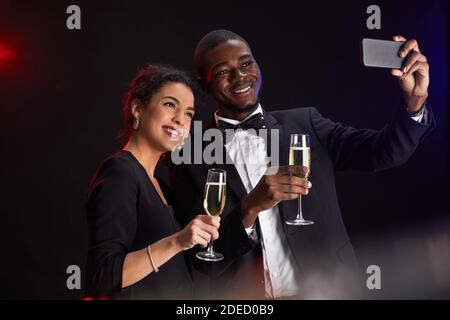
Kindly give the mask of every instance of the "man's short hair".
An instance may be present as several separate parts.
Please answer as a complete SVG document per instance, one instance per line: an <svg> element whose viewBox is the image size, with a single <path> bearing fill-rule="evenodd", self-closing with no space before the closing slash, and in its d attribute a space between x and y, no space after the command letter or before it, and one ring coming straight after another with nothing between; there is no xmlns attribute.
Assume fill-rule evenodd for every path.
<svg viewBox="0 0 450 320"><path fill-rule="evenodd" d="M208 52L222 43L231 40L238 40L244 42L250 49L250 47L245 39L239 35L233 32L228 30L221 29L212 31L205 35L198 43L194 52L194 63L198 76L202 78L204 77L205 70L204 69L204 59L207 52Z"/></svg>

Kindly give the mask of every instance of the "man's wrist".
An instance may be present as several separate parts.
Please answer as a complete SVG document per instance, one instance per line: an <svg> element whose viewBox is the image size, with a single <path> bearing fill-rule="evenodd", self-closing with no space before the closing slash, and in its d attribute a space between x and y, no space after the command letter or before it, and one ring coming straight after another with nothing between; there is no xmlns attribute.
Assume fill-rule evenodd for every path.
<svg viewBox="0 0 450 320"><path fill-rule="evenodd" d="M412 112L407 108L408 115L413 118L419 117L419 116L423 115L425 109L426 101L419 109L419 110L413 113L414 112Z"/></svg>
<svg viewBox="0 0 450 320"><path fill-rule="evenodd" d="M242 201L241 208L241 219L245 229L252 227L254 225L259 212L257 208L252 208L245 199Z"/></svg>
<svg viewBox="0 0 450 320"><path fill-rule="evenodd" d="M407 108L408 114L411 116L417 116L423 109L428 97L428 95L427 95L419 97L415 96L405 97L405 100Z"/></svg>

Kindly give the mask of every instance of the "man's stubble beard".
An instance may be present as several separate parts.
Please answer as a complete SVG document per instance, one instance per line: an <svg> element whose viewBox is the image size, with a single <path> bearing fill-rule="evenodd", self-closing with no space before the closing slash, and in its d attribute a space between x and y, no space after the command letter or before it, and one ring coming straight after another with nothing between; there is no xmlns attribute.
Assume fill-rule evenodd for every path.
<svg viewBox="0 0 450 320"><path fill-rule="evenodd" d="M260 103L260 95L262 88L262 80L259 85L259 88L256 100L256 102L244 108L237 107L234 105L227 103L222 103L220 107L218 108L227 110L238 114L249 113L255 110Z"/></svg>

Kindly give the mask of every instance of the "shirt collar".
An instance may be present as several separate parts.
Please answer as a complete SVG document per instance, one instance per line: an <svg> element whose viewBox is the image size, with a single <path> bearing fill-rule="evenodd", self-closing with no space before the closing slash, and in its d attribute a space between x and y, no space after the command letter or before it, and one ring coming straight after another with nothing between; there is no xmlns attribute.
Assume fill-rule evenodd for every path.
<svg viewBox="0 0 450 320"><path fill-rule="evenodd" d="M244 119L240 121L219 116L216 111L214 114L216 124L218 124L219 119L220 120L229 123L233 125L237 125L244 122L245 121L254 115L260 113L262 114L263 112L261 105L258 102L258 107L249 115Z"/></svg>

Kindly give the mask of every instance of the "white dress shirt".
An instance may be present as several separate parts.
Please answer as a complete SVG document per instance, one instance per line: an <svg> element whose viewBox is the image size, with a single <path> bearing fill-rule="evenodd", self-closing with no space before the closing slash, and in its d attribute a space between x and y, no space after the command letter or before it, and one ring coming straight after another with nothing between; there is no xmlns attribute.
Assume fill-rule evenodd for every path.
<svg viewBox="0 0 450 320"><path fill-rule="evenodd" d="M296 272L296 263L284 233L278 207L278 205L270 209L260 212L258 216L261 232L261 239L263 255L264 267L265 291L268 298L272 298L295 295L299 293L298 278L298 272ZM227 151L235 166L243 184L249 194L265 173L268 167L268 161L265 142L263 138L253 134L249 131L237 130L232 139L225 144ZM245 119L241 121L234 120L221 117L215 114L216 123L220 120L236 125L244 121L255 114L262 113L262 109L259 105L256 110ZM253 227L246 230L250 237L254 242L259 241L256 231Z"/></svg>
<svg viewBox="0 0 450 320"><path fill-rule="evenodd" d="M252 241L256 242L261 241L263 254L265 287L265 293L268 298L286 297L295 295L300 293L300 289L299 285L300 281L296 263L291 250L288 244L283 228L278 206L276 206L270 209L260 212L258 216L261 232L261 239L259 239L254 226L246 229L247 233ZM268 168L268 159L266 151L267 147L263 138L256 135L250 131L242 130L237 130L231 140L226 142L225 147L237 170L242 182L248 193L252 191L259 181L263 176ZM220 120L236 125L241 123L257 113L262 113L261 105L258 105L257 109L251 114L243 120L239 121L218 116L216 111L215 116L216 124ZM423 116L423 108L419 115L411 116L416 121L421 123Z"/></svg>

